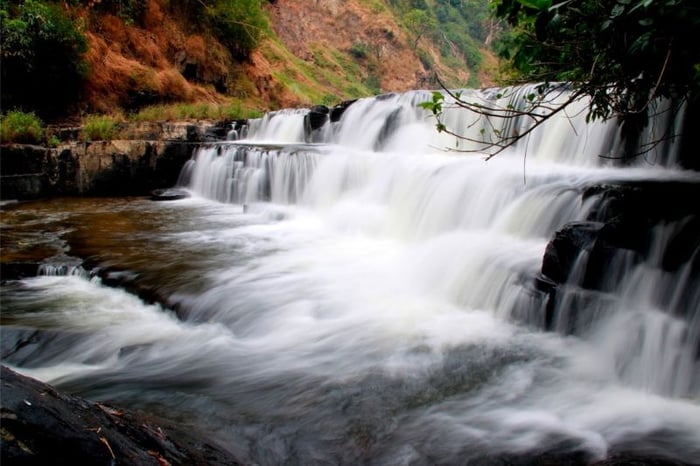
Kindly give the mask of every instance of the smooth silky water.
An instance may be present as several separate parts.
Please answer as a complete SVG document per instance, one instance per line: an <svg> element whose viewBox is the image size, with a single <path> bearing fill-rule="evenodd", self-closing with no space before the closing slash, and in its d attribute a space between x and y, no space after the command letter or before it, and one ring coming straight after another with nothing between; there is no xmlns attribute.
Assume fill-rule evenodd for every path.
<svg viewBox="0 0 700 466"><path fill-rule="evenodd" d="M38 277L2 283L2 362L19 371L88 398L158 414L204 432L247 464L465 464L512 455L560 454L586 463L620 451L695 463L700 456L699 293L685 290L697 283L686 266L675 273L662 272L654 255L641 265L619 263L618 284L588 297L590 315L585 325L560 332L543 330L543 302L530 284L540 270L544 248L555 231L568 222L585 219L593 201L581 201L587 186L624 180L698 180L698 175L673 168L672 148L665 151L666 162L620 169L604 166L596 155L616 140L614 127L554 121L534 140L484 163L482 156L441 152L458 144L433 130L433 122L416 104L431 94L418 92L356 102L339 121L322 129L323 144L303 144L303 111L279 112L251 124L247 140L200 147L183 169L180 182L194 197L160 204L144 199L63 199L7 205L3 209L3 254L19 259L34 248L53 252ZM130 286L108 288L95 274L99 275ZM447 114L456 124L470 123L464 113ZM672 224L658 230L659 249ZM671 296L683 294L684 309Z"/></svg>

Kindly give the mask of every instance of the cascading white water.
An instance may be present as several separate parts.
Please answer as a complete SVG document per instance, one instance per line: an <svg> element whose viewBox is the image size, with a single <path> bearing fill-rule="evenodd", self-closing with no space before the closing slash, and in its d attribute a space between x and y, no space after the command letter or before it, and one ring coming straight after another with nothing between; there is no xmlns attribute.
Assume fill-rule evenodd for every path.
<svg viewBox="0 0 700 466"><path fill-rule="evenodd" d="M583 194L592 186L642 180L700 182L699 174L673 169L673 146L664 148L663 164L616 168L598 157L620 141L615 124L583 125L583 115L559 115L518 145L485 163L482 154L445 153L443 147L466 149L465 142L435 131L433 118L417 105L433 95L423 91L358 100L322 130L322 144L304 144L304 110L277 112L251 123L246 140L202 146L183 170L180 183L196 196L134 214L139 219L156 218L155 237L141 235L149 245L129 260L122 253L102 259L108 266L130 270L142 280L153 280L179 318L157 306L147 306L126 293L75 277L39 277L8 293L7 305L31 311L13 318L18 331L31 326L51 329L46 345L18 349L9 362L25 372L75 390L142 407L156 405L204 428L249 464L429 464L508 463L508 455L571 454L583 464L621 451L694 463L700 455L700 297L693 256L669 271L662 264L668 240L684 226L684 219L655 228L650 254L642 258L623 251L614 257L596 290L584 288L585 271L575 269L561 289L554 310L547 310L546 294L534 285L548 241L564 224L589 219L601 196ZM480 136L485 127L464 110L448 109L444 123ZM532 90L524 87L510 93L465 91L463 98L519 101ZM130 227L114 244L133 237L134 222L124 222ZM576 261L581 267L589 261L586 250ZM522 120L511 120L510 128L523 127ZM59 329L75 330L63 337Z"/></svg>
<svg viewBox="0 0 700 466"><path fill-rule="evenodd" d="M484 145L439 134L433 127L434 121L418 104L431 98L430 92L415 92L360 100L348 108L340 121L326 132L327 141L336 145L327 153L276 150L275 165L259 169L264 154L238 146L220 149L225 153L245 151L248 160L240 176L237 170L207 172L227 154L210 160L216 148L201 149L192 163L195 180L188 186L204 196L220 200L228 197L211 193L202 184L221 184L216 177L228 177L234 185L242 187L275 177L272 190L284 194L276 196L247 196L243 202L268 201L286 204L295 201L342 231L427 242L431 249L421 268L433 270L422 279L427 289L441 293L456 305L489 310L506 319L523 312L523 279L538 274L544 244L558 228L571 221L585 219L595 198L582 204L581 194L586 187L608 182L651 179L697 179L697 175L654 166L621 169L596 167L610 164L597 156L615 153L620 131L615 123L585 123L586 102L580 100L488 165L475 155L459 156L435 153L438 147L480 148ZM620 266L616 273L629 279L600 298L587 291L582 298L574 280L568 299L589 300L591 324L579 325L611 345L608 355L622 379L634 386L662 394L700 397L700 383L695 355L698 338L694 326L698 309L691 309L686 319L674 317L674 307L657 308L639 295L658 293L654 286L675 286L644 269L659 270L660 264ZM485 127L507 124L524 132L529 120L524 116L518 119L484 123L477 114L447 107L443 121L453 128L468 128L464 137L478 139ZM502 108L517 105L535 90L534 86L495 92L466 91L460 95L464 101L496 102ZM637 321L643 338L617 337L617 325L629 325L629 319ZM276 128L286 125L301 127L303 123L290 123L290 113L270 116L266 123ZM658 158L673 163L673 142L666 141L665 153ZM650 127L670 125L668 112L662 112L662 122L652 121ZM563 102L568 97L565 89L551 100L553 104ZM463 259L442 262L441 250ZM519 163L526 149L532 162L524 167ZM558 322L559 330L571 332L573 323ZM264 123L252 131L269 135ZM280 164L288 179L274 174ZM658 371L659 364L673 366L667 371ZM648 137L660 137L652 129ZM567 319L565 310L558 320Z"/></svg>

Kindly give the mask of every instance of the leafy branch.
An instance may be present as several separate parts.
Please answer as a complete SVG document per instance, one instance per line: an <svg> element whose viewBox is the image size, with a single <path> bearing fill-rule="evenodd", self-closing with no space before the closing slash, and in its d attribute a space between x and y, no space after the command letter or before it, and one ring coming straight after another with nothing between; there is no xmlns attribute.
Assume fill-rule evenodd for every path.
<svg viewBox="0 0 700 466"><path fill-rule="evenodd" d="M455 152L478 153L489 152L485 160L489 160L528 136L547 121L556 115L565 111L572 104L580 99L583 94L579 91L574 91L568 94L564 102L553 104L555 100L563 95L567 90L561 85L542 84L536 87L537 92L523 96L526 101L525 107L517 108L512 102L506 105L501 105L497 102L506 96L502 93L496 94L496 101L488 103L483 103L476 101L469 101L462 98L463 93L450 90L439 80L443 92L433 91L432 100L419 104L423 108L430 111L437 120L436 126L438 131L452 136L460 140L474 143L481 146L477 149L448 149ZM472 113L477 117L468 127L469 129L478 123L482 123L481 138L470 137L448 127L444 120L444 108L458 108ZM523 119L529 120L529 125L522 131L514 130L509 132L504 128L497 128L496 122L504 124L510 121L519 121ZM484 126L488 126L491 130L488 134ZM491 133L497 137L495 141L490 137ZM450 98L449 104L445 99L446 96Z"/></svg>

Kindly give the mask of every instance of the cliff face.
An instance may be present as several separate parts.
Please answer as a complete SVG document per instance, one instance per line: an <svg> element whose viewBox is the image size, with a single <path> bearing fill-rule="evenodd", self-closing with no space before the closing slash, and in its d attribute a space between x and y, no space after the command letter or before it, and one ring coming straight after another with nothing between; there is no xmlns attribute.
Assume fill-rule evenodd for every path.
<svg viewBox="0 0 700 466"><path fill-rule="evenodd" d="M71 7L70 15L82 24L88 43L87 59L89 71L84 88L81 111L111 113L117 108L130 112L148 105L175 102L240 102L243 106L264 110L321 103L327 104L378 93L437 87L433 77L437 72L448 85L465 86L472 74L463 62L446 60L437 43L428 38L421 39L420 55L414 40L403 26L398 11L385 1L347 0L282 0L263 2L269 25L252 54L246 59L234 58L223 44L209 31L192 27L190 19L166 0L144 0L139 22L131 21L118 15L83 7ZM488 74L480 72L480 82L489 84Z"/></svg>

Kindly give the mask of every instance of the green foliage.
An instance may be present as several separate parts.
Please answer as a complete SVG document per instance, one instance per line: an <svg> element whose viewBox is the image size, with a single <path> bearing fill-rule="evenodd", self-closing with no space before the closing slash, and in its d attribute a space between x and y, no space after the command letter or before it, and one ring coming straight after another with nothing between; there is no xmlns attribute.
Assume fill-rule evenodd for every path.
<svg viewBox="0 0 700 466"><path fill-rule="evenodd" d="M57 147L60 143L61 142L59 138L55 135L51 135L48 139L47 142L47 146L53 148Z"/></svg>
<svg viewBox="0 0 700 466"><path fill-rule="evenodd" d="M681 97L697 101L700 92L700 75L697 70L700 63L700 49L697 45L697 32L700 28L700 4L695 0L569 0L554 4L551 0L494 0L495 10L498 16L507 20L515 27L509 37L502 43L500 51L524 81L572 81L577 91L591 97L588 119L607 118L617 114L624 121L645 120L650 101L656 97Z"/></svg>
<svg viewBox="0 0 700 466"><path fill-rule="evenodd" d="M239 0L233 1L220 0L213 2L208 12L209 21L215 34L222 43L228 47L234 57L247 58L252 50L256 47L263 31L267 23L260 5L260 0Z"/></svg>
<svg viewBox="0 0 700 466"><path fill-rule="evenodd" d="M4 143L41 143L44 137L44 129L42 121L33 113L27 113L19 111L10 111L5 115L0 117L0 140Z"/></svg>
<svg viewBox="0 0 700 466"><path fill-rule="evenodd" d="M458 23L453 22L449 22L442 27L443 40L441 52L444 57L454 56L455 52L461 53L464 59L465 64L472 70L478 70L481 64L483 58L481 52L477 43L465 30L463 26Z"/></svg>
<svg viewBox="0 0 700 466"><path fill-rule="evenodd" d="M109 13L118 16L128 23L140 23L144 12L145 12L147 0L73 0L67 3L78 4L82 4L95 11L99 11Z"/></svg>
<svg viewBox="0 0 700 466"><path fill-rule="evenodd" d="M35 0L15 1L3 0L0 4L0 33L3 41L0 56L2 60L2 98L4 107L18 107L36 111L42 115L49 116L65 113L67 106L76 100L80 90L81 82L88 71L83 56L87 49L86 39L74 22L66 15L58 4Z"/></svg>
<svg viewBox="0 0 700 466"><path fill-rule="evenodd" d="M164 105L155 105L142 108L136 113L129 115L129 121L137 122L144 121L167 121L197 119L206 120L255 118L261 116L260 111L244 107L239 100L233 99L230 103L224 104L185 104L187 103Z"/></svg>
<svg viewBox="0 0 700 466"><path fill-rule="evenodd" d="M355 41L349 50L351 55L358 60L363 60L367 58L369 54L369 46L364 43L359 41Z"/></svg>
<svg viewBox="0 0 700 466"><path fill-rule="evenodd" d="M442 112L444 101L444 96L441 92L437 91L433 91L431 100L420 103L419 106L420 107L431 112L435 117L439 116ZM442 127L438 126L438 131L444 131L444 126Z"/></svg>
<svg viewBox="0 0 700 466"><path fill-rule="evenodd" d="M449 66L455 68L466 66L473 71L479 70L483 57L480 48L484 46L484 42L494 23L489 13L487 0L435 0L431 1L419 0L389 0L390 5L400 14L404 26L412 39L413 47L417 48L422 37L430 37L440 48L440 52L444 62ZM426 62L422 60L427 69Z"/></svg>
<svg viewBox="0 0 700 466"><path fill-rule="evenodd" d="M82 137L83 141L96 141L103 140L107 141L113 139L117 133L117 123L114 118L107 116L90 115L86 117L83 122Z"/></svg>
<svg viewBox="0 0 700 466"><path fill-rule="evenodd" d="M426 70L430 70L434 67L434 62L431 56L423 49L418 49L417 52L418 57L421 62Z"/></svg>
<svg viewBox="0 0 700 466"><path fill-rule="evenodd" d="M373 73L368 75L364 82L364 86L368 88L372 94L380 94L382 91L381 86L381 82L380 77Z"/></svg>
<svg viewBox="0 0 700 466"><path fill-rule="evenodd" d="M172 8L180 9L183 15L192 19L192 27L196 29L202 27L213 32L217 39L227 47L233 57L237 59L247 59L252 51L258 46L260 40L269 28L266 17L261 5L261 0L204 0L198 1L176 0L170 2Z"/></svg>
<svg viewBox="0 0 700 466"><path fill-rule="evenodd" d="M409 32L413 40L413 48L417 48L419 40L425 35L430 34L434 34L438 27L437 19L425 10L414 9L403 15L403 22L406 28Z"/></svg>

